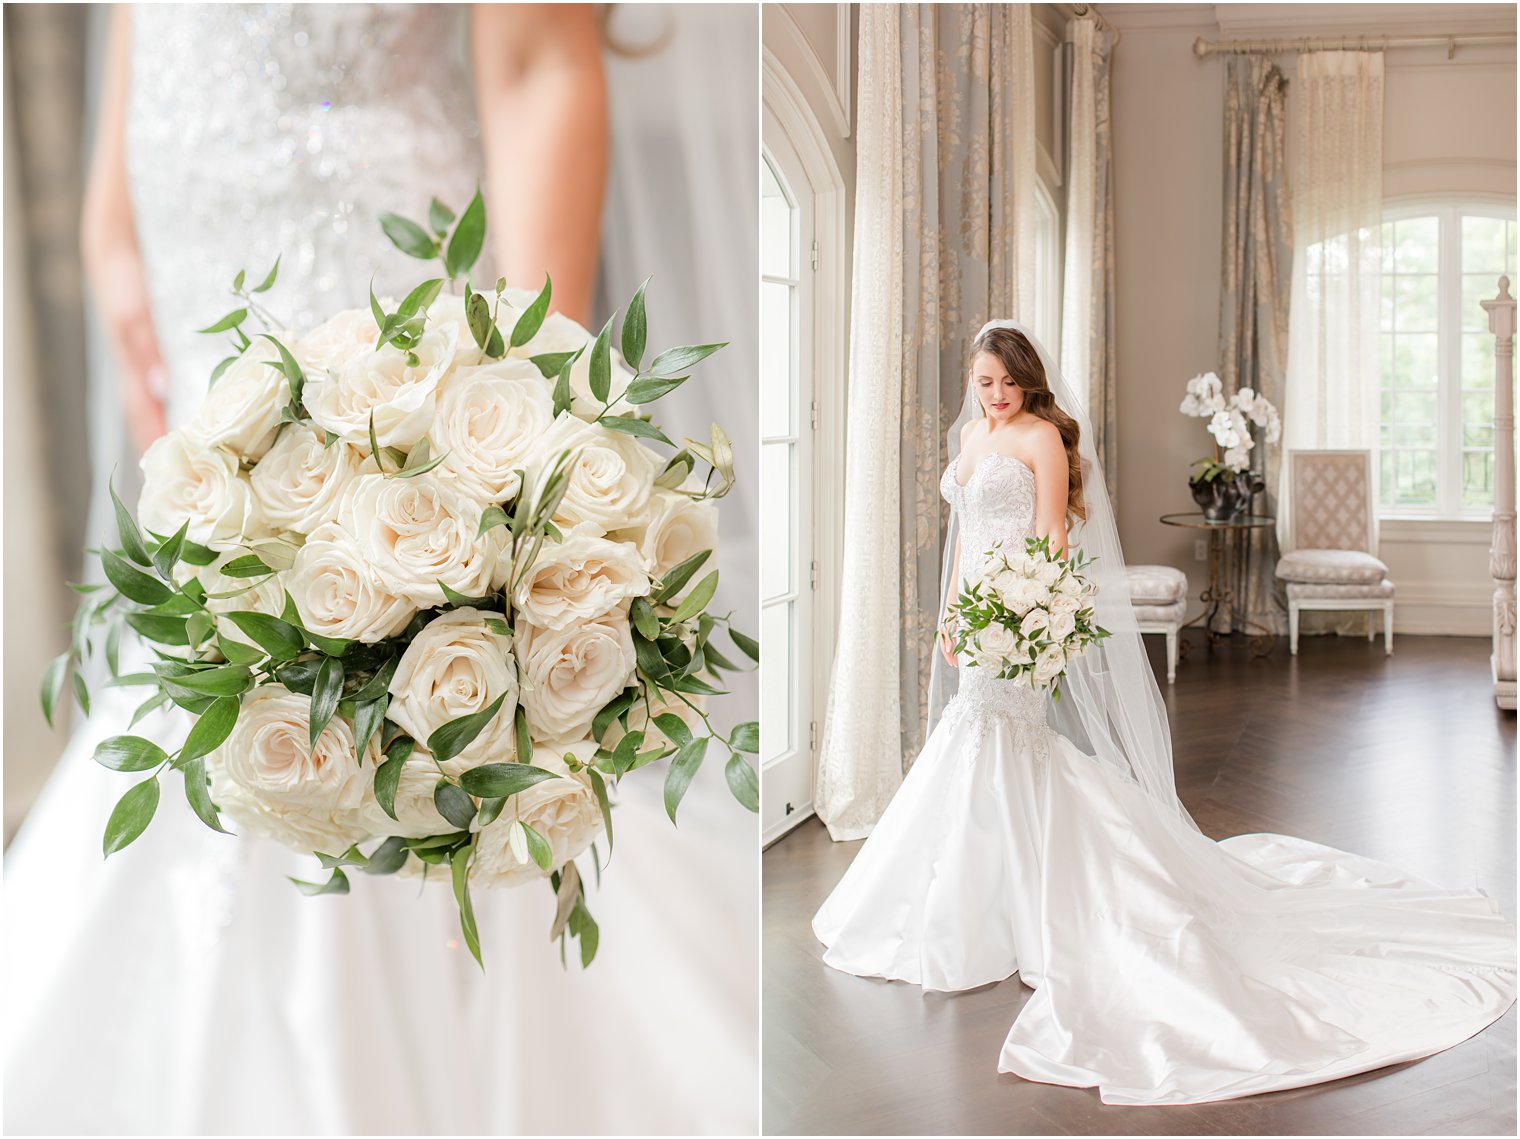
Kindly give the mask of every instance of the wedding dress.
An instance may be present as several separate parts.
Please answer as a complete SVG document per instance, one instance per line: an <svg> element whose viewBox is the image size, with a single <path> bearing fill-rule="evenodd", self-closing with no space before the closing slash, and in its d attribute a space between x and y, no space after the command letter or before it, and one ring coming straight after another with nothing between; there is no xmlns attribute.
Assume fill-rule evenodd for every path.
<svg viewBox="0 0 1520 1139"><path fill-rule="evenodd" d="M679 832L665 816L658 778L626 780L615 813L617 844L600 885L588 882L590 907L601 926L601 950L588 970L562 962L547 934L555 906L548 886L476 892L485 972L463 947L448 886L353 874L350 896L304 898L285 877L316 878L316 861L260 839L214 834L195 817L171 783L149 830L126 850L102 860L101 828L130 780L90 761L99 740L124 731L143 691L94 685L93 715L82 722L5 857L5 1121L7 1133L204 1134L749 1133L756 1131L757 1018L753 936L741 944L754 904L754 817L731 800L717 763L706 765L682 805ZM129 177L158 336L172 383L167 409L172 426L195 412L224 339L192 333L228 308L220 293L240 268L256 281L280 255L279 281L266 303L291 325L308 327L338 308L364 305L369 286L401 296L425 268L391 249L374 219L384 209L419 217L433 194L461 209L481 176L463 9L422 5L147 6L133 12L133 79L127 126ZM176 709L130 730L178 745L189 725Z"/></svg>
<svg viewBox="0 0 1520 1139"><path fill-rule="evenodd" d="M1048 726L1045 694L971 667L866 843L812 922L828 965L852 974L902 980L937 990L963 990L1014 975L1035 990L1006 1037L997 1069L1046 1083L1099 1087L1103 1103L1194 1104L1321 1082L1434 1053L1466 1039L1502 1015L1515 997L1515 931L1483 892L1442 890L1382 863L1295 838L1257 833L1213 843L1164 803ZM1011 456L991 452L965 474L953 460L940 484L962 527L960 577L969 576L992 540L1018 550L1035 529L1035 479L1029 467Z"/></svg>

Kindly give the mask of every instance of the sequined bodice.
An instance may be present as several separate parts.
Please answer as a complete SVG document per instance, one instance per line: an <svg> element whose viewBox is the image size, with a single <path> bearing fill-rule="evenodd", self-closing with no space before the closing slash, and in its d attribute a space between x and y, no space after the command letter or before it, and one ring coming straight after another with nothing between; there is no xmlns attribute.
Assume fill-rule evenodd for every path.
<svg viewBox="0 0 1520 1139"><path fill-rule="evenodd" d="M466 11L461 6L332 4L292 5L144 5L133 9L131 83L125 133L129 182L159 340L171 377L170 422L184 421L198 407L215 361L225 354L225 338L194 333L233 307L225 288L240 268L255 281L282 255L279 280L266 305L283 323L308 328L338 309L365 305L372 275L377 293L397 294L421 280L424 265L393 250L374 219L387 210L421 220L433 195L461 210L481 177L480 149L467 47Z"/></svg>

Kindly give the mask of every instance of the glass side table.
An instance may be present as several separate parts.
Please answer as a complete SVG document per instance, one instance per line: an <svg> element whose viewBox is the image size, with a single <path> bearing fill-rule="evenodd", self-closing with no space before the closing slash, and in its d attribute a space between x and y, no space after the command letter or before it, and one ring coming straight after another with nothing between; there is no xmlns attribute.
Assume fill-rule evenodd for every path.
<svg viewBox="0 0 1520 1139"><path fill-rule="evenodd" d="M1206 608L1203 614L1182 626L1182 630L1201 625L1211 648L1215 643L1236 644L1230 633L1221 633L1214 628L1214 618L1223 610L1229 618L1233 631L1245 631L1246 643L1255 657L1271 654L1276 639L1271 630L1249 619L1236 600L1238 594L1244 598L1250 566L1250 535L1253 530L1276 524L1275 515L1245 514L1226 522L1211 522L1200 512L1163 514L1159 520L1166 525L1208 531L1208 584L1199 596ZM1183 639L1180 645L1181 656L1186 657L1188 641Z"/></svg>

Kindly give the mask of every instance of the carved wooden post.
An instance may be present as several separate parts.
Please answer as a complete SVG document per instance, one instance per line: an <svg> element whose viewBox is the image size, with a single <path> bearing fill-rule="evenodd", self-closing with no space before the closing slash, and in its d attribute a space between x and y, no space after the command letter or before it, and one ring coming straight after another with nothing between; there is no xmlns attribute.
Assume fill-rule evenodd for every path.
<svg viewBox="0 0 1520 1139"><path fill-rule="evenodd" d="M1498 298L1480 302L1489 317L1489 330L1495 335L1494 476L1494 527L1490 558L1491 573L1494 580L1494 611L1492 668L1495 700L1500 708L1516 709L1516 508L1513 347L1516 328L1516 300L1509 295L1509 277L1500 277Z"/></svg>

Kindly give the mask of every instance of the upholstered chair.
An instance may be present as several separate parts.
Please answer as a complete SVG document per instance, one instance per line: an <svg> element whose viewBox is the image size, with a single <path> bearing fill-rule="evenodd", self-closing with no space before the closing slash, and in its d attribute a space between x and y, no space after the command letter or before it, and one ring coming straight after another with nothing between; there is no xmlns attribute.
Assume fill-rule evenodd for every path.
<svg viewBox="0 0 1520 1139"><path fill-rule="evenodd" d="M1371 455L1367 450L1288 451L1290 510L1288 551L1279 560L1274 573L1287 584L1291 654L1298 653L1300 611L1381 610L1386 654L1392 653L1392 626L1395 586L1388 577L1388 566L1377 557L1377 524L1373 497ZM1369 616L1368 640L1374 637L1374 624Z"/></svg>
<svg viewBox="0 0 1520 1139"><path fill-rule="evenodd" d="M1134 615L1140 633L1164 634L1166 641L1168 683L1174 683L1179 652L1179 631L1184 621L1188 585L1185 573L1173 567L1162 565L1136 565L1127 567L1127 576Z"/></svg>

